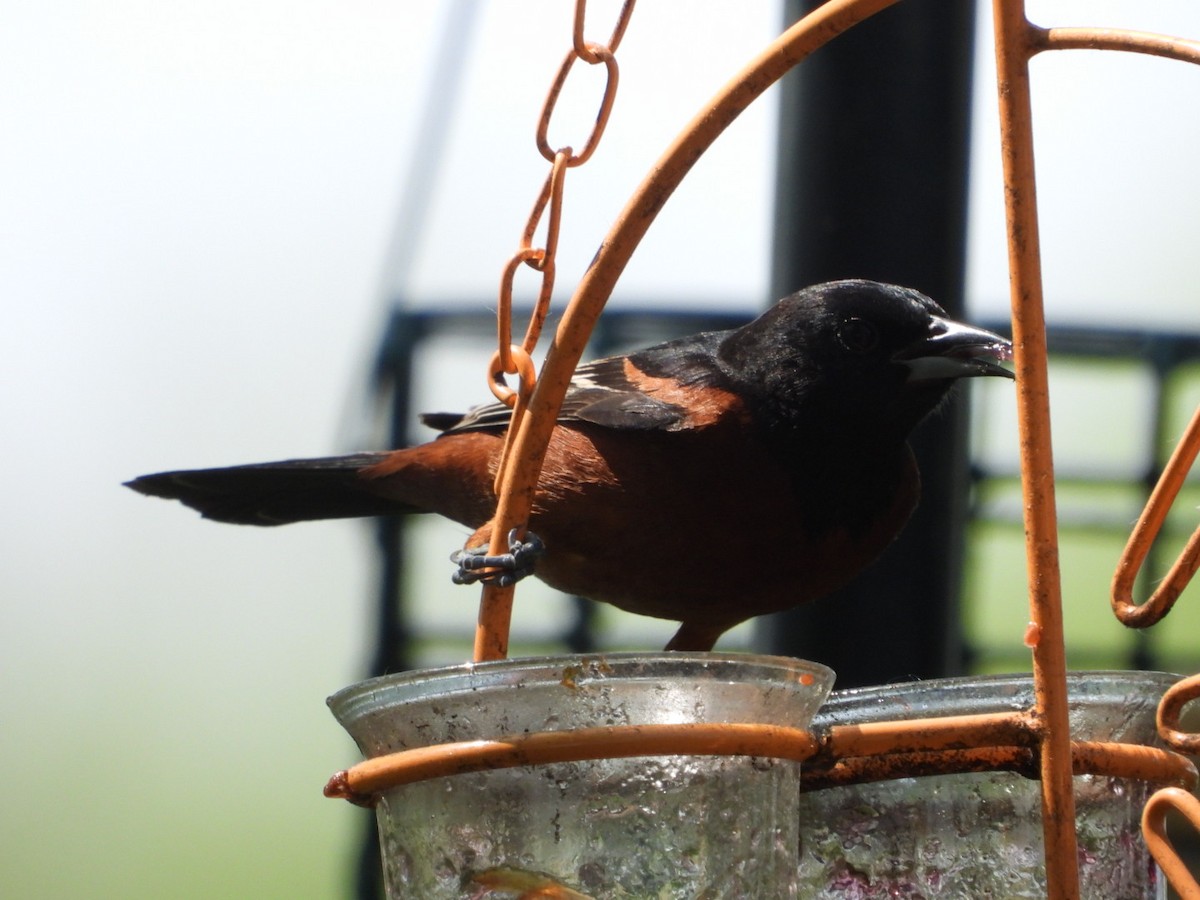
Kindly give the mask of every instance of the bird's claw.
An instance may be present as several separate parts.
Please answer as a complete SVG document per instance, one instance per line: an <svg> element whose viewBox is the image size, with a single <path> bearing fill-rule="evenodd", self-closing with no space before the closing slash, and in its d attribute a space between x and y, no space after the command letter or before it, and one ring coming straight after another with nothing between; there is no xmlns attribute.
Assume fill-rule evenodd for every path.
<svg viewBox="0 0 1200 900"><path fill-rule="evenodd" d="M533 573L536 561L545 551L543 542L532 532L526 532L524 541L518 537L519 529L513 528L508 534L509 553L497 555L487 555L487 547L475 547L458 550L451 554L451 561L458 565L458 570L451 576L454 584L482 583L502 587L514 586L521 579Z"/></svg>

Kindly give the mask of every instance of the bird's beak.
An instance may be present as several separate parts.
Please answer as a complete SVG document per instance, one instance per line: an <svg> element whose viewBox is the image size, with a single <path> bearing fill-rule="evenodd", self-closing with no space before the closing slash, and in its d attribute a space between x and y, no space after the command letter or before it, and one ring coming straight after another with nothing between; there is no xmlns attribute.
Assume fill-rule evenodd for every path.
<svg viewBox="0 0 1200 900"><path fill-rule="evenodd" d="M893 356L893 361L908 368L908 383L991 375L1014 378L1013 373L997 363L1012 360L1012 345L1008 340L994 333L939 316L932 317L928 336L902 349Z"/></svg>

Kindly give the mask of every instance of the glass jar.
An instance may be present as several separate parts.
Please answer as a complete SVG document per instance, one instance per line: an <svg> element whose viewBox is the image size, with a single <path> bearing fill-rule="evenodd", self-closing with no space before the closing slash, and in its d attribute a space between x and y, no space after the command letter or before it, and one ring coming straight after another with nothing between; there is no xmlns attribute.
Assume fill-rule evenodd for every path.
<svg viewBox="0 0 1200 900"><path fill-rule="evenodd" d="M388 897L432 899L494 896L706 898L796 897L799 763L756 757L670 756L569 762L443 777L387 790L376 806ZM329 698L332 711L368 757L442 743L609 725L692 723L764 723L805 728L831 688L834 674L821 665L785 658L735 654L625 653L507 660L386 676L350 687Z"/></svg>
<svg viewBox="0 0 1200 900"><path fill-rule="evenodd" d="M801 897L865 900L872 898L1046 898L1039 783L1013 773L992 772L908 778L808 792L801 798ZM1156 786L1127 779L1085 774L1074 779L1081 895L1096 900L1166 897L1164 880L1148 853L1140 831L1141 810ZM814 728L917 718L1024 710L1034 704L1031 676L1000 676L926 681L836 692L816 717ZM1071 732L1075 740L1111 741L1162 746L1156 735L1155 714L1159 698L1179 676L1146 672L1079 672L1067 676Z"/></svg>

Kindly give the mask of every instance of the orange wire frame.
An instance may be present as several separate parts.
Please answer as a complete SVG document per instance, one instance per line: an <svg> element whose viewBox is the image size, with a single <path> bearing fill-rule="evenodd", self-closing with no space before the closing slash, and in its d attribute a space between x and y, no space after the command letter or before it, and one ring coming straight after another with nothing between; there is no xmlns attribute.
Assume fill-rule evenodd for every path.
<svg viewBox="0 0 1200 900"><path fill-rule="evenodd" d="M753 723L692 723L604 726L564 731L528 733L409 749L375 757L330 777L324 794L370 807L378 794L405 784L473 772L560 762L662 755L759 756L806 762L801 774L803 788L811 790L841 785L951 772L1009 770L1035 777L1038 728L1027 712L942 717L831 728L819 739L804 729ZM1197 769L1185 756L1152 747L1108 742L1074 742L1071 747L1073 774L1099 774L1191 788L1197 786Z"/></svg>
<svg viewBox="0 0 1200 900"><path fill-rule="evenodd" d="M629 726L515 736L412 750L371 760L333 776L327 794L362 801L390 786L459 772L569 760L664 754L753 754L808 761L801 778L811 787L916 774L1008 769L1040 777L1048 897L1063 900L1079 897L1072 775L1085 772L1119 775L1167 785L1146 806L1143 825L1150 850L1182 897L1200 900L1200 889L1166 839L1162 823L1167 808L1179 809L1200 829L1200 803L1179 787L1195 789L1196 769L1178 753L1198 751L1200 738L1178 729L1181 707L1200 694L1200 676L1181 683L1166 694L1159 709L1160 732L1172 751L1134 745L1072 742L1067 714L1067 686L1034 157L1029 62L1039 52L1070 49L1121 50L1200 64L1200 41L1114 29L1041 28L1028 21L1023 0L993 0L1023 494L1035 703L1023 713L898 722L833 730L819 742L800 730L762 725ZM611 290L658 212L694 164L730 123L769 87L819 47L898 0L829 0L801 19L761 52L698 113L662 156L622 210L566 308L523 415L514 419L501 472L493 535L505 535L527 522L548 439L570 380ZM1192 538L1160 594L1139 608L1130 599L1135 574L1200 446L1200 412L1133 533L1114 581L1114 607L1123 619L1158 620L1200 565L1200 529ZM476 636L476 661L506 657L513 588L484 587Z"/></svg>

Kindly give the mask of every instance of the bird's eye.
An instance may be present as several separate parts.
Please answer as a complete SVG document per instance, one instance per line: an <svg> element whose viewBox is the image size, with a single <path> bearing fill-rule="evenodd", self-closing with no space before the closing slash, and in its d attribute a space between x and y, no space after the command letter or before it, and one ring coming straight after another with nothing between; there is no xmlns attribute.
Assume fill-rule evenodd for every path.
<svg viewBox="0 0 1200 900"><path fill-rule="evenodd" d="M849 351L860 354L869 352L879 345L879 336L877 330L873 324L866 320L856 317L845 320L839 327L837 333L838 340Z"/></svg>

